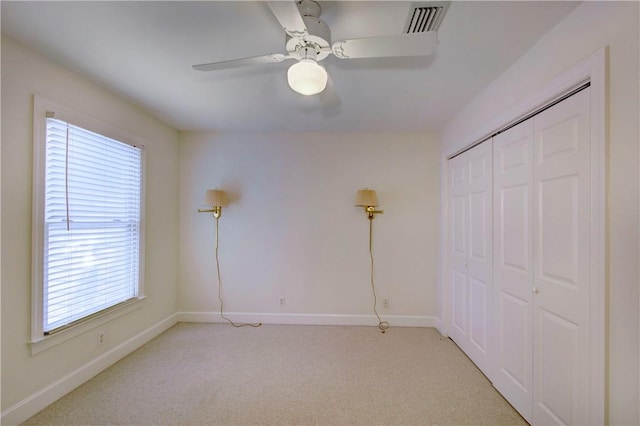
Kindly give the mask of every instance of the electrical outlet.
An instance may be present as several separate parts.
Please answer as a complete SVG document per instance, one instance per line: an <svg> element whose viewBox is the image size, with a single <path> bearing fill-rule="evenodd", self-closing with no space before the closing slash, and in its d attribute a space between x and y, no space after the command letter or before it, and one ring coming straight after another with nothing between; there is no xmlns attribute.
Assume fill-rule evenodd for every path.
<svg viewBox="0 0 640 426"><path fill-rule="evenodd" d="M285 297L280 297L279 302L280 302L280 306L284 306L286 305L286 301Z"/></svg>
<svg viewBox="0 0 640 426"><path fill-rule="evenodd" d="M386 298L384 299L383 300L383 308L389 308L390 306L390 299Z"/></svg>
<svg viewBox="0 0 640 426"><path fill-rule="evenodd" d="M104 332L99 332L97 336L97 346L99 347L103 345L104 344L104 340L105 336L104 337Z"/></svg>

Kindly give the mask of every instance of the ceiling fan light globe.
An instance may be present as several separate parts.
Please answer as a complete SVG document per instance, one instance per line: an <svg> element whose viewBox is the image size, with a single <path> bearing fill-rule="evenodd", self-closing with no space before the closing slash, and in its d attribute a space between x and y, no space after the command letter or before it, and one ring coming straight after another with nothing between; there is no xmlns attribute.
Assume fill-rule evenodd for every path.
<svg viewBox="0 0 640 426"><path fill-rule="evenodd" d="M294 64L288 69L287 76L290 87L295 91L303 95L314 95L320 93L326 88L328 77L326 70L316 62L310 59L301 59L298 63Z"/></svg>

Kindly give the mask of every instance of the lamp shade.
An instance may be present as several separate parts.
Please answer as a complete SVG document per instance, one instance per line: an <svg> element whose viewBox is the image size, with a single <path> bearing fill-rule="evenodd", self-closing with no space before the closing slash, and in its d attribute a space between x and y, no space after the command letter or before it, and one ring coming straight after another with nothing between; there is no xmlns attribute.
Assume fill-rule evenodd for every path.
<svg viewBox="0 0 640 426"><path fill-rule="evenodd" d="M294 64L288 69L287 76L290 87L295 91L304 95L314 95L323 91L327 85L328 77L326 70L313 59L303 59Z"/></svg>
<svg viewBox="0 0 640 426"><path fill-rule="evenodd" d="M358 190L356 197L356 206L377 206L378 202L375 190L365 188L365 189Z"/></svg>
<svg viewBox="0 0 640 426"><path fill-rule="evenodd" d="M224 191L217 189L209 190L206 191L204 204L208 205L212 207L221 207L226 205L226 195Z"/></svg>

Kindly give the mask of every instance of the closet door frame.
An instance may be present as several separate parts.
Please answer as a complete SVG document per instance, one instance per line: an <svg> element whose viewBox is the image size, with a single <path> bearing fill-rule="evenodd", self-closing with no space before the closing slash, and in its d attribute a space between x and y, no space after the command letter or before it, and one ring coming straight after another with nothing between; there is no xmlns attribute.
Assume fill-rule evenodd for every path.
<svg viewBox="0 0 640 426"><path fill-rule="evenodd" d="M451 267L449 257L450 250L449 243L450 230L449 215L449 176L448 163L450 158L482 142L490 139L493 134L512 125L533 112L541 109L586 83L590 83L591 93L590 106L591 122L590 127L591 149L590 161L591 199L590 208L591 212L590 234L591 238L590 267L591 286L590 291L591 314L590 323L591 349L590 384L591 406L589 416L591 424L605 424L605 352L606 286L605 271L606 249L606 112L606 49L603 48L557 77L538 92L509 108L505 112L470 135L455 146L445 149L441 154L441 205L440 262L438 275L439 319L437 329L447 337L451 320L449 271Z"/></svg>

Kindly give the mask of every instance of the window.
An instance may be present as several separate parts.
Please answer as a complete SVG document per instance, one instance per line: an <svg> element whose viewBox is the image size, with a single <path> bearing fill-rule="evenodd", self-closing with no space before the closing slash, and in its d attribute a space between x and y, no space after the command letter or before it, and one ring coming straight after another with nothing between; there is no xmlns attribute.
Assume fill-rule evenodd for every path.
<svg viewBox="0 0 640 426"><path fill-rule="evenodd" d="M34 236L38 253L34 253L34 264L37 307L33 331L41 336L50 335L139 298L141 289L143 153L142 146L112 138L87 127L91 120L65 112L57 112L37 98L34 119L42 121L34 126L36 178L34 182Z"/></svg>

